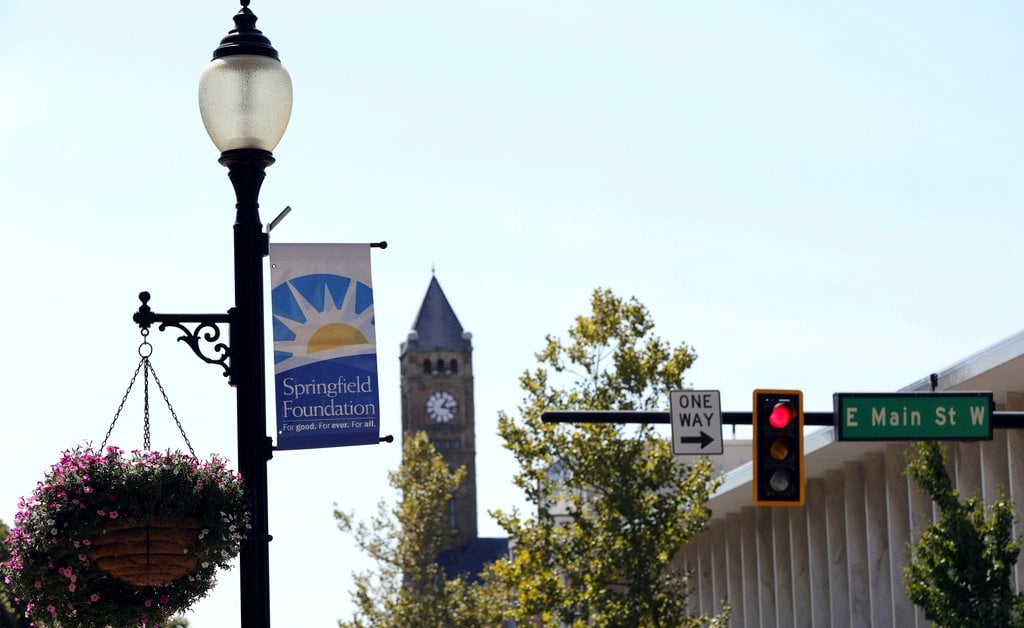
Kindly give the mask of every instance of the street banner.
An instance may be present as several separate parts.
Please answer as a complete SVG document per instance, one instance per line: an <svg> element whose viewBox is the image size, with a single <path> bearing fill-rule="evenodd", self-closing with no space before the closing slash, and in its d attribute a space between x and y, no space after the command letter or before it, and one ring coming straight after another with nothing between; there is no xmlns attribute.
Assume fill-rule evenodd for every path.
<svg viewBox="0 0 1024 628"><path fill-rule="evenodd" d="M272 244L270 248L277 426L277 448L282 449L304 449L379 443L379 398L373 296L370 267L370 244Z"/></svg>

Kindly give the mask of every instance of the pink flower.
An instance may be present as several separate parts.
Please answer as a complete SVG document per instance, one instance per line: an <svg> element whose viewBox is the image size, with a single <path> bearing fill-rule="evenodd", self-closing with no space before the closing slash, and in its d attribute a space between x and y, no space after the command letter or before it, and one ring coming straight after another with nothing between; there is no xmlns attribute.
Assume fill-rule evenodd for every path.
<svg viewBox="0 0 1024 628"><path fill-rule="evenodd" d="M107 514L109 514L109 518L113 519L117 519L119 515L118 514L116 511L112 511Z"/></svg>
<svg viewBox="0 0 1024 628"><path fill-rule="evenodd" d="M152 604L152 600L148 599L146 599L144 603L144 604L146 607L150 607Z"/></svg>
<svg viewBox="0 0 1024 628"><path fill-rule="evenodd" d="M68 586L68 590L71 592L74 592L76 588L76 584L73 582Z"/></svg>
<svg viewBox="0 0 1024 628"><path fill-rule="evenodd" d="M161 595L160 598L160 603L165 604L169 603L169 596L165 595Z"/></svg>
<svg viewBox="0 0 1024 628"><path fill-rule="evenodd" d="M100 598L100 596L99 595L94 593L90 597L90 601L93 602L97 602Z"/></svg>
<svg viewBox="0 0 1024 628"><path fill-rule="evenodd" d="M35 581L34 586L37 590L40 589L41 589L42 585L41 581L37 581L39 580Z"/></svg>
<svg viewBox="0 0 1024 628"><path fill-rule="evenodd" d="M96 511L97 515L101 517L106 516L106 512L103 510L98 510Z"/></svg>

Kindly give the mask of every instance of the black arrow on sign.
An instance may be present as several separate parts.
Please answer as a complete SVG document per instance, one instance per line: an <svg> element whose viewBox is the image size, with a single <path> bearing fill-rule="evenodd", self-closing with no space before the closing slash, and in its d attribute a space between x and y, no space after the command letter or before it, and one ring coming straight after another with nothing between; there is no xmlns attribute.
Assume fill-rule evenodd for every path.
<svg viewBox="0 0 1024 628"><path fill-rule="evenodd" d="M682 444L700 443L701 450L714 441L715 439L702 431L701 431L699 436L683 436L679 439Z"/></svg>

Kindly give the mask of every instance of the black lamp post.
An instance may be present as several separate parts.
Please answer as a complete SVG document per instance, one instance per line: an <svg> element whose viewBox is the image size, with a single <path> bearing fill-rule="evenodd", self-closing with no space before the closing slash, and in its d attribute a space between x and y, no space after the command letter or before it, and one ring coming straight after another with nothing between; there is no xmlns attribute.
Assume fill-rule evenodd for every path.
<svg viewBox="0 0 1024 628"><path fill-rule="evenodd" d="M266 435L266 414L263 265L270 243L259 219L258 198L266 167L275 162L272 152L284 134L291 112L292 97L291 80L269 40L255 27L256 17L248 8L249 0L241 0L242 9L234 16L235 27L221 42L200 79L199 100L201 115L209 135L221 153L220 163L226 166L235 191L237 212L234 227L234 268L235 306L226 314L157 314L148 308L149 293L141 293L142 306L133 318L143 329L157 322L161 331L171 325L184 333L181 337L203 361L222 366L237 394L238 469L245 480L252 504L252 530L240 553L241 603L241 627L246 628L267 628L270 624L269 583L269 556L267 464L272 454L272 440ZM219 323L229 323L229 345L217 342L220 336ZM207 345L212 345L213 357L203 354Z"/></svg>

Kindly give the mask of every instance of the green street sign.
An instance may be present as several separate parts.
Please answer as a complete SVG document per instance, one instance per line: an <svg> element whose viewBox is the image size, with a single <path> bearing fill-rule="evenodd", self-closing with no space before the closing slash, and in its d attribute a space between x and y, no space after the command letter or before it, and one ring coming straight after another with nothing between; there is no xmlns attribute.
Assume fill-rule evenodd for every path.
<svg viewBox="0 0 1024 628"><path fill-rule="evenodd" d="M991 440L994 404L991 392L943 392L939 393L835 393L834 398L834 423L839 441L899 440Z"/></svg>

